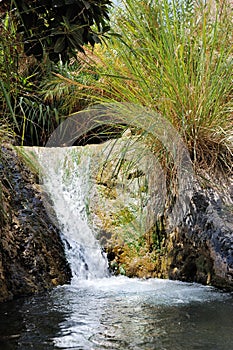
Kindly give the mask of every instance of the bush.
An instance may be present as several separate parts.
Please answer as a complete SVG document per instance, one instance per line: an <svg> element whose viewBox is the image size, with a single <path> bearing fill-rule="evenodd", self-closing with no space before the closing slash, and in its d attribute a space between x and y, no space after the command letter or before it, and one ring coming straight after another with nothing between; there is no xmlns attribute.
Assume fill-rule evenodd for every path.
<svg viewBox="0 0 233 350"><path fill-rule="evenodd" d="M18 137L18 143L30 145L44 145L52 132L67 116L63 114L71 111L62 106L67 102L62 98L63 94L62 88L58 99L44 99L43 85L42 80L51 79L50 73L53 68L60 72L60 65L69 65L71 55L76 56L78 50L83 52L83 43L89 43L93 45L101 40L109 29L108 22L108 13L111 0L102 0L97 2L77 0L67 1L47 1L42 0L30 1L25 0L21 1L10 1L0 2L0 90L1 117L9 123ZM75 102L75 108L79 108L85 104Z"/></svg>

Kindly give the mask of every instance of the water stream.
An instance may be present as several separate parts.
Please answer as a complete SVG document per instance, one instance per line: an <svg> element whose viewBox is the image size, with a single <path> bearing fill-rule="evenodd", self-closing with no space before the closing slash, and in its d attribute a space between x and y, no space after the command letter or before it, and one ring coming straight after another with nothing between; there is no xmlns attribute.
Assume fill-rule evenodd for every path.
<svg viewBox="0 0 233 350"><path fill-rule="evenodd" d="M73 148L65 147L67 148L34 148L37 153L37 158L41 166L41 175L43 178L43 184L53 202L53 206L58 220L58 224L62 231L62 237L65 243L66 247L67 258L71 265L73 277L81 280L105 277L108 275L108 265L107 260L98 243L93 232L88 223L87 210L88 212L88 193L91 187L90 170L90 164L92 152L92 148L77 147Z"/></svg>
<svg viewBox="0 0 233 350"><path fill-rule="evenodd" d="M70 285L60 286L49 292L5 303L0 307L0 350L30 349L39 350L61 349L90 350L98 349L139 350L192 350L196 349L211 350L233 350L233 296L219 291L213 288L195 284L156 279L143 280L109 276L105 257L88 222L88 194L91 184L89 177L90 154L64 149L57 150L52 148L38 153L39 160L44 170L44 186L50 194L58 219L58 223L62 230L68 259L72 267L73 279Z"/></svg>

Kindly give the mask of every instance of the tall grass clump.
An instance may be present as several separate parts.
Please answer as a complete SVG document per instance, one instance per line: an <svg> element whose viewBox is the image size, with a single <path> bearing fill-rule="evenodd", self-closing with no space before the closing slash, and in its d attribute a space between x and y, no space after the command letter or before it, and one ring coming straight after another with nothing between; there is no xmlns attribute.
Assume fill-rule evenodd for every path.
<svg viewBox="0 0 233 350"><path fill-rule="evenodd" d="M232 97L233 89L233 48L232 44L233 22L232 11L225 1L220 9L217 2L211 1L209 6L201 2L189 0L123 0L122 4L114 14L114 31L118 33L110 38L107 48L99 47L92 56L88 55L88 60L81 58L86 66L86 71L92 76L98 77L90 84L83 87L74 76L67 82L74 86L73 98L81 93L89 95L93 102L112 102L117 101L134 103L148 107L160 113L171 122L183 138L187 144L194 163L200 166L213 167L220 166L225 170L232 170L233 144L233 101Z"/></svg>

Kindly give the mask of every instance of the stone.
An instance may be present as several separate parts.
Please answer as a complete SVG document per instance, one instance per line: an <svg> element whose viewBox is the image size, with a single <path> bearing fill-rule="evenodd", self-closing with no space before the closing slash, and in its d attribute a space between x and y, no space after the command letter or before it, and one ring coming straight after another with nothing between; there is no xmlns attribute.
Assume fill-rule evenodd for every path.
<svg viewBox="0 0 233 350"><path fill-rule="evenodd" d="M21 296L39 292L49 289L60 284L69 283L71 276L70 268L66 260L63 243L62 243L59 230L55 227L48 216L43 203L43 194L37 182L38 180L36 174L31 171L17 152L7 145L1 148L1 165L0 169L1 191L1 210L0 217L1 221L0 238L0 302Z"/></svg>

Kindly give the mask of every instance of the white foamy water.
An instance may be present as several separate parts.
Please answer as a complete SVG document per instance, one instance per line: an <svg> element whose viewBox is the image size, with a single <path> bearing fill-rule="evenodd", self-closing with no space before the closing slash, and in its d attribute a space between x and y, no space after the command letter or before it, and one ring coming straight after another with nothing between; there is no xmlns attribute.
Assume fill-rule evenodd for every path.
<svg viewBox="0 0 233 350"><path fill-rule="evenodd" d="M93 349L114 349L123 350L127 349L148 350L156 349L161 350L182 350L207 349L228 350L232 340L231 321L233 316L230 312L232 299L230 295L221 293L213 288L190 283L157 279L144 280L136 278L131 279L124 276L81 281L77 280L75 284L61 287L54 291L54 295L61 295L66 301L62 300L63 310L67 316L60 324L59 334L52 339L56 348L86 350ZM226 314L224 321L218 329L215 324ZM224 336L224 343L220 337Z"/></svg>
<svg viewBox="0 0 233 350"><path fill-rule="evenodd" d="M91 157L86 150L84 151L82 147L66 147L61 148L34 148L40 165L44 188L48 193L53 203L53 207L57 217L59 226L62 232L62 237L65 243L68 260L71 266L73 277L80 279L88 279L105 277L108 275L107 260L98 243L93 232L88 223L88 218L87 214L88 208L88 192L91 186L89 174L90 161Z"/></svg>

